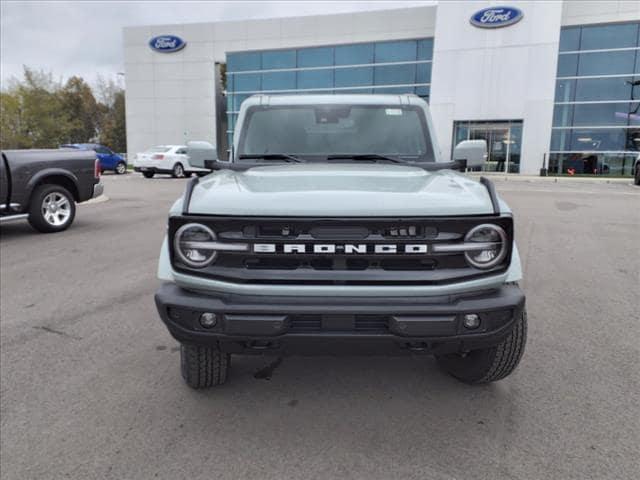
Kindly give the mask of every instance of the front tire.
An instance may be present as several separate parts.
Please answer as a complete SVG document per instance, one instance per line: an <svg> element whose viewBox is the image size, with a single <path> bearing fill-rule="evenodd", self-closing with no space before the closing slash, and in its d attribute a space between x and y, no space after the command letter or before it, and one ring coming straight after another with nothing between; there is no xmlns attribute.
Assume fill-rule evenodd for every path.
<svg viewBox="0 0 640 480"><path fill-rule="evenodd" d="M150 179L154 177L155 173L156 172L150 171L143 171L142 173L145 178Z"/></svg>
<svg viewBox="0 0 640 480"><path fill-rule="evenodd" d="M53 184L45 184L37 187L33 192L29 208L29 215L28 220L33 228L43 233L53 233L62 231L68 228L72 223L74 219L76 210L75 200L69 191L61 186Z"/></svg>
<svg viewBox="0 0 640 480"><path fill-rule="evenodd" d="M470 351L464 355L458 354L451 354L436 356L439 365L449 374L465 383L474 384L489 383L503 379L513 372L519 363L524 352L527 333L527 312L523 310L521 315L517 320L510 334L496 346L484 349Z"/></svg>
<svg viewBox="0 0 640 480"><path fill-rule="evenodd" d="M127 165L123 162L119 162L116 166L115 171L116 174L121 175L126 173L127 169Z"/></svg>
<svg viewBox="0 0 640 480"><path fill-rule="evenodd" d="M172 171L172 176L175 178L181 178L185 176L184 168L182 164L180 163L176 163L173 168Z"/></svg>
<svg viewBox="0 0 640 480"><path fill-rule="evenodd" d="M640 185L640 162L636 165L634 175L634 183L636 186Z"/></svg>
<svg viewBox="0 0 640 480"><path fill-rule="evenodd" d="M230 362L230 355L226 353L221 352L218 346L205 346L181 344L180 352L181 358L181 373L184 380L190 388L201 389L223 384L226 380Z"/></svg>

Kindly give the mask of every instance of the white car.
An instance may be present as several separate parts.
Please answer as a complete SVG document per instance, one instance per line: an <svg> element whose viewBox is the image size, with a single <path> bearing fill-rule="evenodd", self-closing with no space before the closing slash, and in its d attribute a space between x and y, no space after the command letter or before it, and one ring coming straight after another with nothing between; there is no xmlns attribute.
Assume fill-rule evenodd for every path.
<svg viewBox="0 0 640 480"><path fill-rule="evenodd" d="M134 171L142 173L145 178L151 178L157 173L171 174L175 178L189 176L193 173L200 175L208 174L210 170L194 167L189 164L189 158L187 154L187 147L183 145L161 145L156 146L136 155L133 163Z"/></svg>

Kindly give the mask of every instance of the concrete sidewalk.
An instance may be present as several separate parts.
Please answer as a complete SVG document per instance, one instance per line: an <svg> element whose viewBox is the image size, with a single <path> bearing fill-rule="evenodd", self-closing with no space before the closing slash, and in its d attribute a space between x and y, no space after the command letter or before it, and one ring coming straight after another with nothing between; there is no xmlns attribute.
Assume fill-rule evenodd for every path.
<svg viewBox="0 0 640 480"><path fill-rule="evenodd" d="M633 177L614 177L610 178L605 176L581 177L561 176L550 176L542 177L538 175L510 174L491 172L474 172L469 174L475 179L484 176L492 180L497 181L535 182L552 183L574 183L572 184L586 183L593 184L591 183L605 184L609 183L624 184L633 184Z"/></svg>

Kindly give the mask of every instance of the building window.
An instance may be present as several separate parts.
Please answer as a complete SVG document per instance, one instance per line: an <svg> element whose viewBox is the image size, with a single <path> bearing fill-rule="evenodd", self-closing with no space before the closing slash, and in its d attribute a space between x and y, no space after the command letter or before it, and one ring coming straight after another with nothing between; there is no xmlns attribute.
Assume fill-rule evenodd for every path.
<svg viewBox="0 0 640 480"><path fill-rule="evenodd" d="M465 140L485 140L487 147L487 160L482 170L489 171L515 173L520 173L520 164L523 124L521 120L509 120L505 121L455 121L453 139L455 145Z"/></svg>
<svg viewBox="0 0 640 480"><path fill-rule="evenodd" d="M630 175L633 162L640 149L640 63L639 22L630 23L568 27L561 29L553 122L549 160L549 172L555 174L589 174Z"/></svg>
<svg viewBox="0 0 640 480"><path fill-rule="evenodd" d="M227 53L227 115L229 127L228 137L231 141L241 103L251 95L264 92L283 93L355 93L364 94L369 93L416 94L428 101L430 86L433 51L433 38L418 39L265 51Z"/></svg>

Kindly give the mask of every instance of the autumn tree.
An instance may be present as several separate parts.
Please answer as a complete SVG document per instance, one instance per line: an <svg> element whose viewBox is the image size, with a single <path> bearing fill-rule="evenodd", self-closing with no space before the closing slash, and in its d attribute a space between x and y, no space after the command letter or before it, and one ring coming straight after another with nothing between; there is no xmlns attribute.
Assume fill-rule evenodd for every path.
<svg viewBox="0 0 640 480"><path fill-rule="evenodd" d="M126 152L126 140L124 90L112 81L104 81L99 78L97 87L93 88L81 77L73 76L64 83L54 80L53 74L25 67L22 78L9 80L7 88L0 92L0 148L55 148L65 143L85 143L98 141L119 152Z"/></svg>

